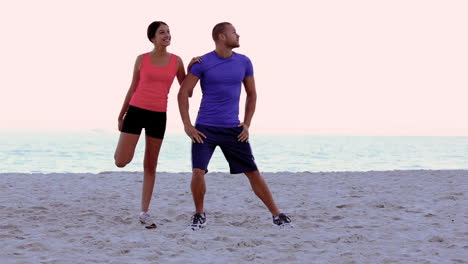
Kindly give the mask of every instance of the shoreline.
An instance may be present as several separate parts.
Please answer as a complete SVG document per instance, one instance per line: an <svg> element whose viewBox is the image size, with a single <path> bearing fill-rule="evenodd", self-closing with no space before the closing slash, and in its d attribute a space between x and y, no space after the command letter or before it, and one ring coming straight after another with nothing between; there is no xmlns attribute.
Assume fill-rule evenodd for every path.
<svg viewBox="0 0 468 264"><path fill-rule="evenodd" d="M345 171L347 170L331 171L260 171L261 174L280 174L284 173L293 174L323 174L346 173L374 173L397 172L467 172L468 174L468 169L396 169L394 170L369 170L363 171L355 170ZM133 171L119 171L114 171L88 172L49 172L45 173L41 172L0 172L0 177L3 175L46 175L69 174L73 175L80 174L98 175L115 174L130 174L143 173L143 170ZM175 172L161 171L157 171L156 174L190 174L193 172L187 171ZM205 175L216 174L239 175L243 175L242 173L236 174L231 174L226 171L210 171Z"/></svg>
<svg viewBox="0 0 468 264"><path fill-rule="evenodd" d="M0 173L0 246L4 249L0 254L1 263L222 263L227 262L256 263L468 263L464 257L468 248L468 170L397 170L391 171L343 172L262 172L280 209L291 216L296 228L285 230L275 228L271 223L271 216L259 199L254 195L245 176L211 171L206 177L207 189L205 205L209 225L203 230L194 232L186 228L193 210L190 188L191 172L173 173L158 172L150 210L159 227L148 231L136 221L139 210L142 172L61 173L39 174L17 173Z"/></svg>

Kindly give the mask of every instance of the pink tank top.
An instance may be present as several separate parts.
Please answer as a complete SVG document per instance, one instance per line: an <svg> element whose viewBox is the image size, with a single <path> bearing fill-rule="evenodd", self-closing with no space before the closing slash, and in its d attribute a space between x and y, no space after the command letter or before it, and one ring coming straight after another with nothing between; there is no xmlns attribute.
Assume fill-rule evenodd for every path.
<svg viewBox="0 0 468 264"><path fill-rule="evenodd" d="M135 91L130 101L130 105L144 109L159 112L166 112L167 110L168 95L170 88L177 73L177 57L172 53L169 62L166 66L157 66L153 64L149 56L149 52L143 55L140 70L139 82Z"/></svg>

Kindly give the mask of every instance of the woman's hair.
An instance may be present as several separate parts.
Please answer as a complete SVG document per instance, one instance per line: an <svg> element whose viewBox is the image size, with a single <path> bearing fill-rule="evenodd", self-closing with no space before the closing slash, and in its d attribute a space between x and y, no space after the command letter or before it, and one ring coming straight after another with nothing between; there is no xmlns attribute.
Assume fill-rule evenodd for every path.
<svg viewBox="0 0 468 264"><path fill-rule="evenodd" d="M148 26L147 33L148 38L150 42L152 42L152 38L154 37L157 30L161 25L168 25L165 22L161 21L154 21Z"/></svg>

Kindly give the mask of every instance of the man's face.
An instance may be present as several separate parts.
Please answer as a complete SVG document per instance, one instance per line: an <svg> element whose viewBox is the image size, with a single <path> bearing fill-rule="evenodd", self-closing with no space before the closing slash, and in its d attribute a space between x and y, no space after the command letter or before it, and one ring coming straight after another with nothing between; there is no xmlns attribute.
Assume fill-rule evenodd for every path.
<svg viewBox="0 0 468 264"><path fill-rule="evenodd" d="M225 35L225 45L231 48L235 48L240 47L239 41L239 37L240 37L237 33L235 29L232 25L227 25L226 24L225 29L223 34Z"/></svg>

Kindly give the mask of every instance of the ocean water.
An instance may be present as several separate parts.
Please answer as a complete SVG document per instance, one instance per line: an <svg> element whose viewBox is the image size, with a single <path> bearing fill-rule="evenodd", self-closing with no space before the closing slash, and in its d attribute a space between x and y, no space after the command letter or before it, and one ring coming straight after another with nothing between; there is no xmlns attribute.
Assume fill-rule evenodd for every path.
<svg viewBox="0 0 468 264"><path fill-rule="evenodd" d="M266 172L276 172L287 171L291 172L350 171L392 170L442 169L468 169L468 137L414 137L328 136L296 135L252 135L250 140L259 170ZM8 133L2 132L0 136L0 173L70 173L85 172L98 173L104 171L143 171L144 137L140 138L133 161L123 169L115 167L113 157L119 133L101 132L84 132L54 133L38 132ZM172 172L191 172L190 151L190 141L184 134L167 134L161 150L157 171ZM229 168L220 149L216 149L208 169L212 171L228 172Z"/></svg>

